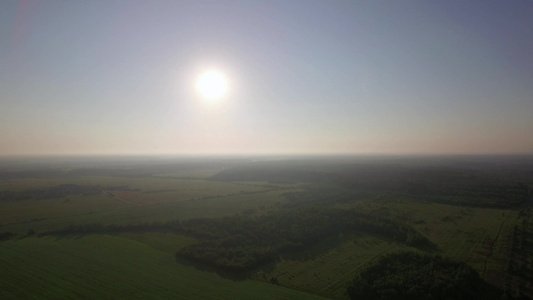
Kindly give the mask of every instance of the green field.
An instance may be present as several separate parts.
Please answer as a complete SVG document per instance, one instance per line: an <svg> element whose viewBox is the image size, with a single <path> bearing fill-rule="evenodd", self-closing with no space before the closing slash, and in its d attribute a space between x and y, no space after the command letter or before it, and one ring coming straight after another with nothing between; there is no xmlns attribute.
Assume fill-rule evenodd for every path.
<svg viewBox="0 0 533 300"><path fill-rule="evenodd" d="M311 182L318 178L329 178L337 169L322 174L313 171L266 173L252 181L244 180L255 173L245 172L242 179L216 181L207 177L215 172L192 169L188 171L163 172L150 176L85 176L33 178L13 178L0 181L0 190L6 198L0 200L0 233L10 233L0 240L0 299L255 299L348 299L347 286L360 272L377 261L381 255L402 251L441 255L467 264L476 270L481 278L514 296L531 294L532 286L526 282L530 276L532 232L527 201L518 207L472 206L472 199L484 199L475 195L469 198L468 205L430 201L406 191L418 177L409 178L409 184L398 184L397 175L386 177L388 190L375 190L374 176L355 188L324 181ZM191 247L214 242L202 237L203 232L221 240L212 245L224 245L232 235L249 238L246 243L254 242L257 228L274 236L272 247L285 247L265 262L236 276L204 261L176 258L181 249L208 249ZM335 226L331 219L345 216L340 212L351 212L350 218L359 218L374 227L347 227L306 243L307 229ZM413 230L429 242L425 247L410 244L397 236L390 224ZM86 194L73 192L56 197L38 197L52 189L70 184L79 187L95 187L97 192ZM253 244L236 244L223 249L242 255L241 249L269 251L269 245ZM168 227L157 228L154 224L170 224L197 220L202 217L202 227L189 226L187 230ZM72 233L63 230L93 224L101 225L101 231ZM458 191L466 194L485 189L486 181L468 178L479 186ZM106 232L110 225L124 226L126 231ZM216 224L227 228L209 227L209 220L227 220ZM285 176L286 180L277 181L268 179L272 174ZM302 174L311 181L291 179ZM206 253L205 257L225 257L216 253ZM514 183L502 186L503 195ZM31 191L25 199L13 197ZM435 184L436 191L448 191L440 185Z"/></svg>
<svg viewBox="0 0 533 300"><path fill-rule="evenodd" d="M151 299L321 299L320 296L255 280L236 281L222 277L213 272L175 263L174 252L196 240L174 234L153 232L141 234L105 235L92 235L60 238L54 237L23 237L29 229L39 232L60 229L72 224L133 224L181 219L218 217L237 213L266 210L285 201L281 194L299 188L294 185L275 185L263 183L227 183L196 179L179 179L168 177L130 178L104 177L84 177L61 179L25 179L2 181L0 185L3 190L20 191L27 189L41 189L68 183L82 185L127 186L135 191L120 191L89 196L75 195L61 198L28 200L16 202L5 201L0 203L1 231L17 232L19 237L0 243L0 267L3 271L0 280L0 299L114 299L118 298Z"/></svg>
<svg viewBox="0 0 533 300"><path fill-rule="evenodd" d="M5 181L0 183L4 190L17 191L32 188L44 188L66 183L93 186L127 186L132 191L112 191L90 196L74 195L62 198L31 200L15 202L5 201L0 203L0 222L2 230L24 233L31 229L38 232L59 229L71 224L101 223L106 224L134 224L146 222L165 221L203 217L215 217L234 214L253 209L262 209L284 201L282 194L288 191L294 191L300 188L296 185L275 185L263 183L229 183L204 180L194 180L159 177L135 178L93 177L69 179L26 179Z"/></svg>
<svg viewBox="0 0 533 300"><path fill-rule="evenodd" d="M391 241L385 240L370 236L361 235L359 236L337 236L314 247L300 257L285 257L271 270L257 274L255 278L263 280L273 277L277 278L281 285L301 290L316 292L336 298L346 298L346 285L359 271L379 255L407 249L417 251L416 249Z"/></svg>
<svg viewBox="0 0 533 300"><path fill-rule="evenodd" d="M199 270L194 267L177 264L173 255L174 250L193 242L190 239L170 234L152 234L148 236L126 236L92 235L79 238L27 238L2 242L0 249L0 299L9 299L176 299L321 299L321 297L299 291L252 280L236 281L224 278L212 272Z"/></svg>
<svg viewBox="0 0 533 300"><path fill-rule="evenodd" d="M441 204L417 202L396 197L391 201L385 201L382 197L380 201L359 202L349 205L343 204L342 207L356 207L361 210L389 216L409 223L427 237L437 246L435 253L466 262L479 272L482 278L503 289L510 280L507 274L512 234L518 218L518 211L514 210L475 208L467 208ZM334 237L313 249L309 249L310 255L297 258L284 258L269 273L256 275L258 279L277 277L280 284L303 290L309 290L340 298L344 297L346 282L379 255L403 250L420 251L397 242L365 235L346 237Z"/></svg>

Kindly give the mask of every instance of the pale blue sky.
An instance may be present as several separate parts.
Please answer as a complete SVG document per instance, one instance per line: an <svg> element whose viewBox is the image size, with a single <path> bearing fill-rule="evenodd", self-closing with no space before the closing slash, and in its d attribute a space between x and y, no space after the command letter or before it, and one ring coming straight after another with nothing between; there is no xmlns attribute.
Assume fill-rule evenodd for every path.
<svg viewBox="0 0 533 300"><path fill-rule="evenodd" d="M333 153L429 154L456 153L533 153L533 2L528 1L120 1L13 1L0 1L0 154L94 154ZM230 90L224 101L214 106L206 105L194 90L194 79L207 68L216 68L228 76Z"/></svg>

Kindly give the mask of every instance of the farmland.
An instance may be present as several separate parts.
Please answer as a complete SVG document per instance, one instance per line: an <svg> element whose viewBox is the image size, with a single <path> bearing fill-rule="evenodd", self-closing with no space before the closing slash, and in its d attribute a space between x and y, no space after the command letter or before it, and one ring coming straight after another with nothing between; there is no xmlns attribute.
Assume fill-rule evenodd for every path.
<svg viewBox="0 0 533 300"><path fill-rule="evenodd" d="M111 186L128 187L122 190L105 191L95 195L69 195L64 197L47 199L29 199L22 201L0 201L0 215L1 223L6 230L24 232L33 228L58 229L67 224L81 224L99 222L125 224L143 222L164 221L200 217L215 217L270 205L283 200L280 196L284 191L295 189L295 185L270 185L259 183L225 183L196 179L181 179L162 177L128 178L106 177L92 177L69 179L20 179L1 182L4 191L22 191L29 188L42 190L62 184L77 184L85 186Z"/></svg>
<svg viewBox="0 0 533 300"><path fill-rule="evenodd" d="M532 204L533 184L530 164L512 162L496 167L490 163L473 160L474 169L456 161L399 159L395 161L338 158L256 162L221 158L206 161L158 161L157 165L144 161L120 161L120 170L88 160L75 163L64 161L59 164L23 164L5 163L0 166L0 224L0 267L4 270L0 279L0 298L88 298L144 298L249 299L348 298L347 289L350 282L385 254L407 252L443 256L468 265L483 279L510 297L532 297L530 288L533 231L529 217Z"/></svg>
<svg viewBox="0 0 533 300"><path fill-rule="evenodd" d="M164 247L153 246L157 239L170 240L173 250L192 241L174 236L160 236L151 237L149 242L139 242L130 237L100 235L96 236L92 235L79 238L56 239L52 238L29 238L4 242L0 248L2 272L0 295L1 299L29 299L33 298L48 299L109 299L113 298L154 299L167 299L186 298L209 299L215 297L221 299L249 298L268 299L298 299L305 296L301 292L282 288L249 280L236 282L219 276L210 272L197 270L193 267L176 264L171 253L166 252ZM314 295L305 294L312 299Z"/></svg>

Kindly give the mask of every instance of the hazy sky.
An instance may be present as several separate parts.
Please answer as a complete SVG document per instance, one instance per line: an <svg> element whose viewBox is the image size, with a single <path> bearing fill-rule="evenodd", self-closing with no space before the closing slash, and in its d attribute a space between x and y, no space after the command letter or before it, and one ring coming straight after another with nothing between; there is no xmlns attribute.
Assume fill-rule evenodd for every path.
<svg viewBox="0 0 533 300"><path fill-rule="evenodd" d="M533 1L520 1L310 1L16 1L0 1L0 154L128 154L287 153L384 153L391 154L444 153L533 153ZM211 105L202 100L194 88L196 77L211 67L225 73L230 84L229 92L219 104Z"/></svg>

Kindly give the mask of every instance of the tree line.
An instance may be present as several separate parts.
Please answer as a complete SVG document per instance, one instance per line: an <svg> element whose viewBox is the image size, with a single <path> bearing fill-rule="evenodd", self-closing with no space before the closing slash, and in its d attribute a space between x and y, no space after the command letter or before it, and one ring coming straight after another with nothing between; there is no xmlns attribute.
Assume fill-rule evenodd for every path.
<svg viewBox="0 0 533 300"><path fill-rule="evenodd" d="M105 225L97 223L91 224L71 225L62 229L41 233L40 235L115 234L129 232L164 231L175 232L196 238L200 242L180 249L176 254L176 259L184 259L204 264L219 270L237 273L248 271L267 263L273 262L283 254L298 252L320 241L341 235L360 232L385 237L415 247L432 247L432 242L408 225L383 217L362 213L355 210L326 207L319 205L311 205L298 208L282 208L260 215L237 215L220 218L204 218L123 225Z"/></svg>
<svg viewBox="0 0 533 300"><path fill-rule="evenodd" d="M422 299L426 300L453 299L514 299L509 293L505 293L493 286L482 280L477 272L467 264L438 256L425 255L412 252L400 252L384 256L373 265L369 266L360 273L350 284L347 291L351 299L406 299L415 300Z"/></svg>
<svg viewBox="0 0 533 300"><path fill-rule="evenodd" d="M267 262L274 262L281 254L301 251L317 242L343 234L362 232L389 238L414 247L431 247L431 242L410 226L388 219L362 213L352 210L317 206L313 207L303 207L299 209L287 209L269 213L265 215L253 217L240 215L218 219L198 219L181 222L179 232L199 238L201 242L181 249L176 254L176 258L186 259L202 263L224 271L237 272L249 271Z"/></svg>

